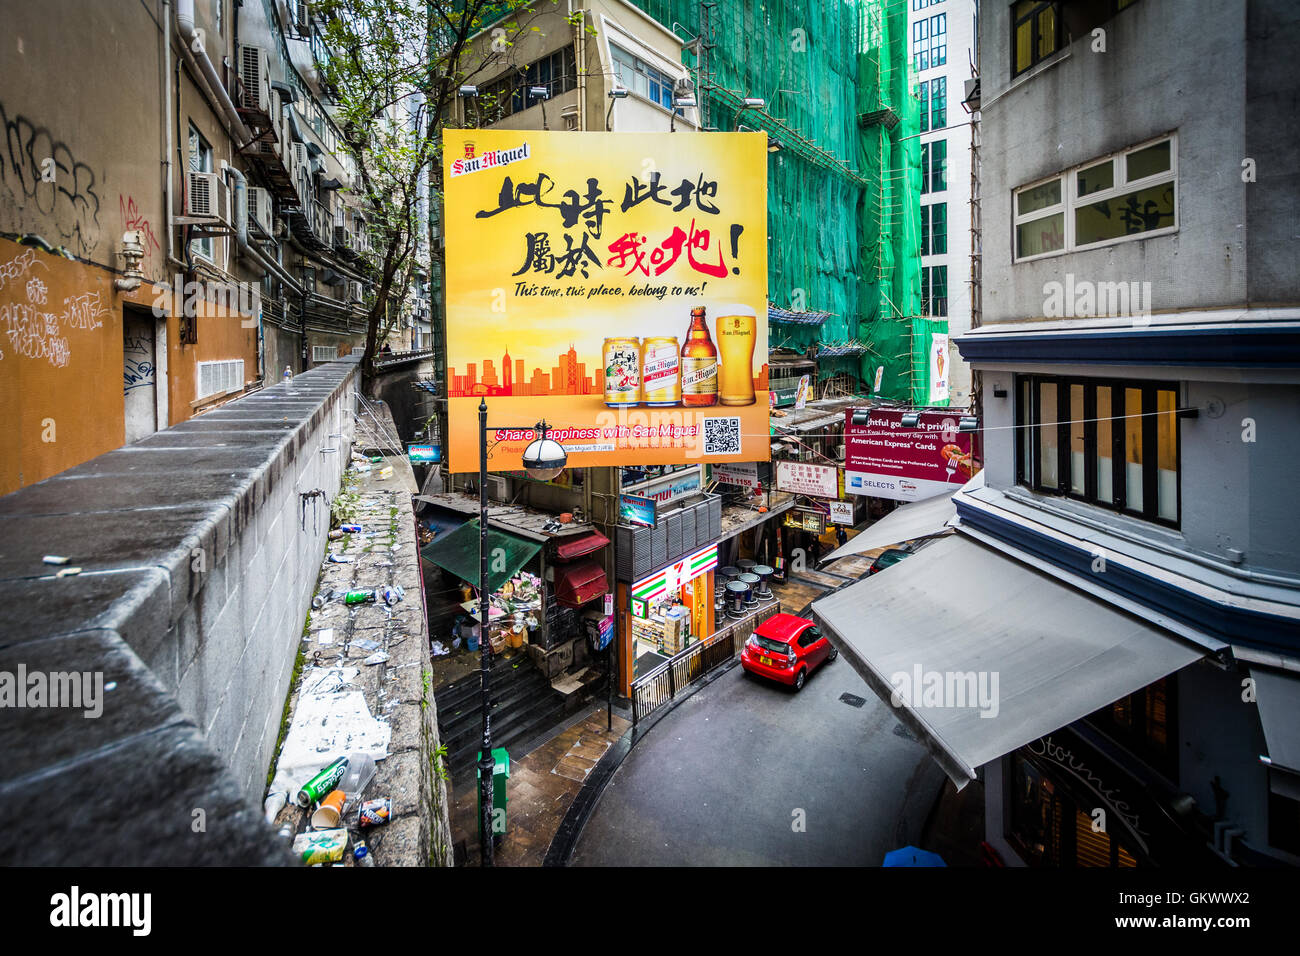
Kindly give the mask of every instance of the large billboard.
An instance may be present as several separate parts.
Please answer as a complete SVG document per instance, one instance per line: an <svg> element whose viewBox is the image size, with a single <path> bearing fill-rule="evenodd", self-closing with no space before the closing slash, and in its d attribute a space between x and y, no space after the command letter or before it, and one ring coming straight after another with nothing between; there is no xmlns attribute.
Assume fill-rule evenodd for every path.
<svg viewBox="0 0 1300 956"><path fill-rule="evenodd" d="M766 134L758 133L663 134L448 130L444 132L444 213L446 243L448 458L452 472L478 469L478 405L486 398L489 426L529 426L545 417L573 467L769 460L767 342ZM533 433L528 429L494 433L488 468L493 471L515 468Z"/></svg>
<svg viewBox="0 0 1300 956"><path fill-rule="evenodd" d="M896 408L872 408L867 426L857 426L852 423L853 409L846 410L845 433L845 489L846 493L908 501L920 500L957 491L982 466L972 451L972 434L958 431L959 415L951 412L920 412L916 427L903 427L902 418L909 410Z"/></svg>

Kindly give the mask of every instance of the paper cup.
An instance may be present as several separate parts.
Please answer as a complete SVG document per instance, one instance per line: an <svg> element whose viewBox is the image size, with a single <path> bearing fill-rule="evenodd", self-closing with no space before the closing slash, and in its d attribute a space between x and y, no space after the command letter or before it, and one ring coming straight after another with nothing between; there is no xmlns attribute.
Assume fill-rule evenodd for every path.
<svg viewBox="0 0 1300 956"><path fill-rule="evenodd" d="M311 820L312 827L316 829L332 829L338 827L345 799L344 791L336 789L328 794L321 802L318 808L313 814Z"/></svg>

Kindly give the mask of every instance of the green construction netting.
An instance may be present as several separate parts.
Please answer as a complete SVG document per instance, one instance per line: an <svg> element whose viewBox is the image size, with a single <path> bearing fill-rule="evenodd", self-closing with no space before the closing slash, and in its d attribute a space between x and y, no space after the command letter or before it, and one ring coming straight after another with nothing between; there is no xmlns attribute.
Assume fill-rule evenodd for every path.
<svg viewBox="0 0 1300 956"><path fill-rule="evenodd" d="M476 586L480 579L480 523L474 518L447 534L440 535L431 543L419 549L422 558L454 574L462 580ZM488 588L493 593L522 568L541 548L542 544L488 528L489 568Z"/></svg>
<svg viewBox="0 0 1300 956"><path fill-rule="evenodd" d="M765 130L784 147L769 156L769 296L781 308L834 313L821 327L776 323L770 329L770 344L805 350L810 344L866 346L864 354L820 361L822 378L848 371L870 384L883 365L880 396L923 403L928 393L925 361L930 337L914 335L914 320L920 316L919 111L910 76L906 0L716 0L632 0L636 5L685 39L702 36L713 45L701 57L685 52L699 96L706 129L734 130L739 126ZM745 96L765 99L763 111L739 109Z"/></svg>

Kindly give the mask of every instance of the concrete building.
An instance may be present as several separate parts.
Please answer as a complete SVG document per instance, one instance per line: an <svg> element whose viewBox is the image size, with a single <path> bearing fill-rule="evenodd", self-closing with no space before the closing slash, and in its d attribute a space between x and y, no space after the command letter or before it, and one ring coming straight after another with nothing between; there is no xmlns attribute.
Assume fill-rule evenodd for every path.
<svg viewBox="0 0 1300 956"><path fill-rule="evenodd" d="M345 197L352 178L313 64L326 50L303 5L259 0L152 0L136 4L90 4L56 0L40 5L4 3L5 42L0 47L0 119L5 129L6 154L0 165L0 297L4 337L0 344L0 411L8 423L0 456L0 494L14 490L203 412L292 371L350 350L364 327L366 215ZM103 82L86 82L90 63Z"/></svg>
<svg viewBox="0 0 1300 956"><path fill-rule="evenodd" d="M1298 12L1280 0L1224 5L1205 1L983 4L979 21L984 321L957 343L982 385L983 478L954 495L957 529L885 573L813 606L854 664L922 739L958 786L983 781L987 844L1008 865L1300 864L1300 558L1288 455L1300 409L1300 291L1294 223L1300 176L1295 167Z"/></svg>
<svg viewBox="0 0 1300 956"><path fill-rule="evenodd" d="M970 371L955 345L955 338L970 330L972 322L971 271L971 191L972 135L969 116L962 106L963 90L976 62L976 0L910 0L908 39L920 116L921 170L920 194L922 314L949 320L949 404L955 408L968 408L972 400Z"/></svg>

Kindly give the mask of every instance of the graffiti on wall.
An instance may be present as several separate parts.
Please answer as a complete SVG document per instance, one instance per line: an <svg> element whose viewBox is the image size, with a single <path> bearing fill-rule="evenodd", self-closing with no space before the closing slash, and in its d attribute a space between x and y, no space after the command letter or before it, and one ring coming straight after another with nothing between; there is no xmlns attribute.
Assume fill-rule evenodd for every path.
<svg viewBox="0 0 1300 956"><path fill-rule="evenodd" d="M0 148L0 185L9 196L13 206L31 219L37 217L47 221L66 246L83 257L88 257L100 241L99 211L101 203L96 191L100 179L86 163L78 160L64 141L56 139L49 129L38 125L23 115L9 116L0 102L0 131L4 135Z"/></svg>
<svg viewBox="0 0 1300 956"><path fill-rule="evenodd" d="M152 355L152 340L146 335L127 335L124 340L124 394L137 388L153 386L155 380L155 368Z"/></svg>
<svg viewBox="0 0 1300 956"><path fill-rule="evenodd" d="M144 251L143 265L147 271L151 265L153 252L161 248L150 222L139 210L133 197L119 195L119 205L125 225L125 231L139 231Z"/></svg>
<svg viewBox="0 0 1300 956"><path fill-rule="evenodd" d="M0 264L0 294L11 301L0 302L0 332L14 354L31 359L44 359L57 368L65 367L72 356L66 332L70 330L94 330L102 327L104 316L109 314L98 291L85 292L62 298L61 310L51 302L47 283L38 270L49 270L34 251L29 249L21 252L8 262ZM0 345L0 361L7 357Z"/></svg>

